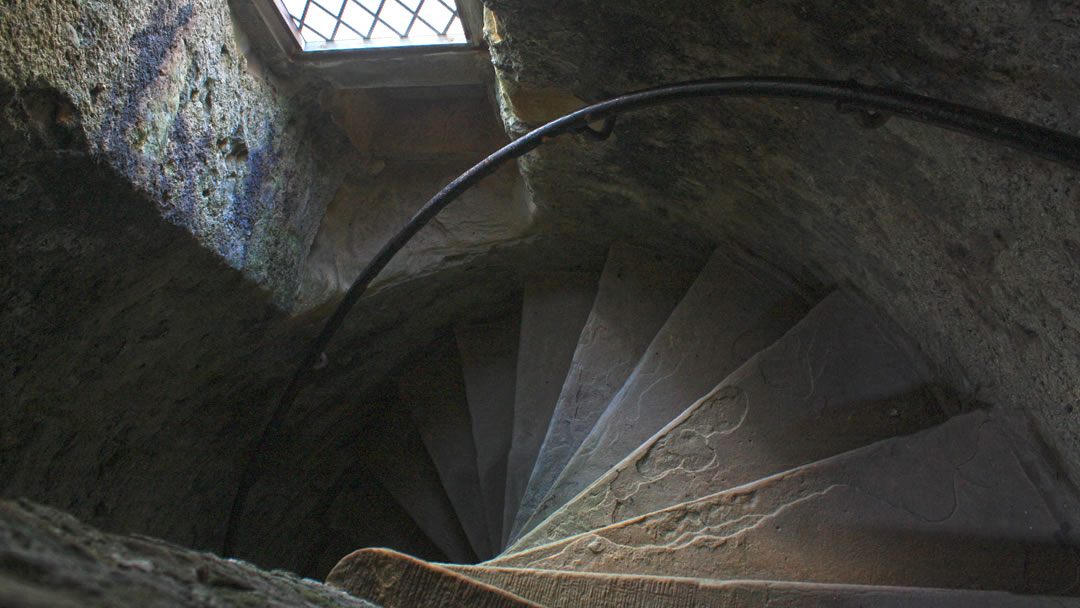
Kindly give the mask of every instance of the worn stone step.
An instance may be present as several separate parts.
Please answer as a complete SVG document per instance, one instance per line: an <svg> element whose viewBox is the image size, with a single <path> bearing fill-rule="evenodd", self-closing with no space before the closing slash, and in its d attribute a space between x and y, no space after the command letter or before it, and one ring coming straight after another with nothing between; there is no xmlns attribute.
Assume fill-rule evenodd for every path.
<svg viewBox="0 0 1080 608"><path fill-rule="evenodd" d="M828 296L782 338L747 361L706 395L510 548L519 551L685 502L880 440L936 425L946 419L938 391L929 386L929 365L917 351L895 337L896 333L880 316L852 297L840 292Z"/></svg>
<svg viewBox="0 0 1080 608"><path fill-rule="evenodd" d="M520 337L520 300L516 300L510 311L481 321L459 324L455 329L468 401L476 452L480 487L489 539L498 546L494 550L501 548L507 464L512 432L518 344Z"/></svg>
<svg viewBox="0 0 1080 608"><path fill-rule="evenodd" d="M482 583L449 570L388 549L363 549L352 553L341 560L326 579L326 584L386 608L419 608L424 607L457 608L541 608L540 606L504 590Z"/></svg>
<svg viewBox="0 0 1080 608"><path fill-rule="evenodd" d="M733 254L717 250L651 343L629 378L600 416L592 430L522 529L530 530L579 493L718 383L756 352L772 343L804 315L808 307L789 282L746 260L736 260Z"/></svg>
<svg viewBox="0 0 1080 608"><path fill-rule="evenodd" d="M488 532L477 466L477 459L468 402L462 377L462 367L452 332L448 331L440 336L419 355L402 367L405 371L396 377L396 383L438 472L446 493L476 554L480 556L489 556L494 554Z"/></svg>
<svg viewBox="0 0 1080 608"><path fill-rule="evenodd" d="M625 382L655 335L692 282L694 274L687 270L688 262L664 257L652 251L619 243L612 247L600 280L596 298L580 338L520 506L510 538L515 538L537 505L543 498L612 398Z"/></svg>
<svg viewBox="0 0 1080 608"><path fill-rule="evenodd" d="M931 606L946 608L1031 608L1080 606L1080 600L1064 597L1020 595L1005 592L956 589L811 583L761 580L722 580L527 569L455 565L448 568L470 578L505 590L542 605L554 608L693 608L705 606L713 608L804 608L810 606L828 606L836 608L920 608Z"/></svg>
<svg viewBox="0 0 1080 608"><path fill-rule="evenodd" d="M357 459L363 462L367 470L397 501L431 540L451 561L472 563L478 558L466 535L444 488L443 483L406 406L395 397L373 416L358 443Z"/></svg>
<svg viewBox="0 0 1080 608"><path fill-rule="evenodd" d="M526 278L524 291L515 393L513 433L508 459L503 524L503 545L507 539L550 421L582 330L595 299L599 277L595 274L562 272L537 275Z"/></svg>
<svg viewBox="0 0 1080 608"><path fill-rule="evenodd" d="M1080 591L1080 558L1075 539L1070 537L1080 511L1075 497L1063 486L1048 488L1040 483L1049 467L1033 452L1034 437L1016 441L994 415L978 410L911 436L894 438L713 495L493 561L490 565L547 569L709 578L786 580L827 583L985 589L1025 593L1076 596Z"/></svg>

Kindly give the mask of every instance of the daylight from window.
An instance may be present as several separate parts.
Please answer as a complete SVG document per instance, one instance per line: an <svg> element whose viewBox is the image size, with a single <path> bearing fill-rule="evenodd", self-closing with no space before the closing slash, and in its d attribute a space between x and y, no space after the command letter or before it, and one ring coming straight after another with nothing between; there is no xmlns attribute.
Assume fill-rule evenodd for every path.
<svg viewBox="0 0 1080 608"><path fill-rule="evenodd" d="M303 39L306 51L450 44L466 44L467 40L454 0L281 0L288 15Z"/></svg>

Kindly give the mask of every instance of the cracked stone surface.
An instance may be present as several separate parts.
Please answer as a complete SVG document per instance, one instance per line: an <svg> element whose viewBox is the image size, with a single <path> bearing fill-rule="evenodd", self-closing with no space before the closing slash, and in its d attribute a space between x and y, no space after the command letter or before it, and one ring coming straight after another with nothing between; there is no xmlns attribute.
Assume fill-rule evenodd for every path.
<svg viewBox="0 0 1080 608"><path fill-rule="evenodd" d="M615 394L623 385L655 335L666 320L693 280L693 273L686 270L686 262L667 258L653 251L618 243L611 248L599 285L597 296L581 336L525 493L510 537L516 539L538 503L542 500Z"/></svg>
<svg viewBox="0 0 1080 608"><path fill-rule="evenodd" d="M518 344L520 337L520 298L514 298L511 310L480 321L455 326L455 334L462 361L462 370L467 396L474 437L480 439L476 442L477 464L484 511L493 550L501 549L501 545L508 455L512 434Z"/></svg>
<svg viewBox="0 0 1080 608"><path fill-rule="evenodd" d="M475 554L482 557L493 554L488 536L477 464L475 445L460 359L452 333L448 331L431 344L417 357L407 364L397 381L402 400L406 404L442 481L442 485L467 536Z"/></svg>
<svg viewBox="0 0 1080 608"><path fill-rule="evenodd" d="M752 355L778 338L805 313L804 303L785 280L743 260L738 261L722 250L717 250L652 341L626 383L612 399L589 434L523 529L531 529L575 496L711 389Z"/></svg>
<svg viewBox="0 0 1080 608"><path fill-rule="evenodd" d="M735 241L809 285L853 284L869 301L899 323L947 374L947 383L986 402L1031 411L1041 433L1064 460L1074 485L1080 485L1080 351L1074 347L1080 340L1080 216L1076 170L958 134L900 120L868 131L830 105L776 100L733 100L686 103L624 115L608 141L585 145L572 141L545 146L521 161L522 170L539 210L559 212L567 222L658 236L666 226L681 240ZM573 4L554 0L489 0L489 39L509 128L536 124L525 108L554 99L576 99L580 105L664 83L722 76L779 75L858 81L948 99L1080 135L1080 4L1031 0L1001 5L985 0L886 0L844 6L788 0L693 1L609 0ZM567 191L575 194L573 205L565 205Z"/></svg>
<svg viewBox="0 0 1080 608"><path fill-rule="evenodd" d="M1080 600L1062 597L1021 596L1003 592L836 584L823 584L777 581L734 581L672 577L643 576L475 566L451 566L453 570L476 580L504 589L542 605L600 608L695 608L705 606L721 608L791 608L811 606L827 606L841 608L864 608L868 606L887 608L919 608L924 606L957 607L985 606L1003 608L1080 606Z"/></svg>
<svg viewBox="0 0 1080 608"><path fill-rule="evenodd" d="M1047 467L1028 453L1031 444L1010 438L994 416L978 410L914 435L888 440L733 489L494 561L490 565L563 570L718 578L793 580L812 582L987 589L1059 595L1080 595L1080 555L1073 531L1078 511L1076 498L1062 489L1052 493L1041 489L1025 469Z"/></svg>
<svg viewBox="0 0 1080 608"><path fill-rule="evenodd" d="M580 334L595 300L599 276L589 273L546 273L526 278L523 300L521 334L519 345L512 440L507 463L507 478L504 508L503 542L509 533L557 402L563 382L567 375Z"/></svg>
<svg viewBox="0 0 1080 608"><path fill-rule="evenodd" d="M22 608L140 608L151 606L228 608L251 606L321 608L374 608L378 606L312 580L281 570L265 571L243 561L228 560L144 536L123 536L103 533L61 512L25 501L0 501L0 605Z"/></svg>
<svg viewBox="0 0 1080 608"><path fill-rule="evenodd" d="M776 343L755 355L711 391L512 547L511 551L519 551L701 497L886 438L926 428L945 420L941 404L927 384L932 381L928 363L872 310L849 294L835 291Z"/></svg>
<svg viewBox="0 0 1080 608"><path fill-rule="evenodd" d="M422 606L457 608L541 608L540 606L501 589L471 579L438 565L430 564L400 553L385 549L363 549L352 553L341 560L327 577L327 584L342 589L355 596L367 598L377 602L386 608L412 608Z"/></svg>

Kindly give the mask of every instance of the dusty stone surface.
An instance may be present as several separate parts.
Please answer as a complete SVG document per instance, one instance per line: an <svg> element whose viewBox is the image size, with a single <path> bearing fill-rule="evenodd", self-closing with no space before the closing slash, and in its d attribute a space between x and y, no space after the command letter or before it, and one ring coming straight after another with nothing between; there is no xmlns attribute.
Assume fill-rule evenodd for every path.
<svg viewBox="0 0 1080 608"><path fill-rule="evenodd" d="M669 259L655 252L618 243L609 252L593 307L583 329L545 437L524 494L510 538L517 539L524 525L590 431L610 400L623 385L655 335L693 280L694 273L686 269L687 261Z"/></svg>
<svg viewBox="0 0 1080 608"><path fill-rule="evenodd" d="M333 199L321 223L305 267L298 308L317 305L344 292L375 253L436 193L467 169L508 142L487 96L480 87L448 90L325 91L321 102L332 114L336 128L348 136L358 170L351 173ZM414 238L378 277L377 286L438 269L450 259L476 254L523 239L533 225L532 202L518 171L512 164L463 194Z"/></svg>
<svg viewBox="0 0 1080 608"><path fill-rule="evenodd" d="M883 319L849 294L837 292L827 297L777 342L752 357L716 387L511 547L508 551L520 551L686 502L897 435L909 433L943 422L947 409L956 414L954 404L936 397L928 363L899 338Z"/></svg>
<svg viewBox="0 0 1080 608"><path fill-rule="evenodd" d="M748 259L732 258L730 252L717 250L658 332L625 384L611 400L588 435L522 529L531 529L583 490L707 392L750 357L782 335L805 313L805 303L786 278L770 273L765 267L754 267Z"/></svg>
<svg viewBox="0 0 1080 608"><path fill-rule="evenodd" d="M462 374L462 368L452 332L447 331L421 353L406 364L396 378L399 394L419 432L441 479L443 490L453 506L458 521L468 537L473 554L483 559L494 554L488 534L478 470L477 458L470 414ZM401 458L399 451L388 445L394 458Z"/></svg>
<svg viewBox="0 0 1080 608"><path fill-rule="evenodd" d="M911 436L892 439L714 495L491 562L498 566L635 574L1001 590L1023 593L1077 596L1080 549L1071 534L1080 502L1062 483L1050 490L1040 487L1041 474L1027 471L1048 468L1030 452L1033 436L1018 444L998 420L980 410Z"/></svg>
<svg viewBox="0 0 1080 608"><path fill-rule="evenodd" d="M227 518L240 474L265 420L327 311L289 318L259 289L179 227L163 222L153 204L107 166L96 165L84 156L30 164L30 172L5 174L0 207L0 228L7 237L0 245L0 493L5 497L25 496L62 509L108 532L145 534L201 550L221 551ZM249 502L258 509L243 513L236 555L268 568L285 568L310 576L322 576L343 554L365 544L393 547L431 557L407 536L395 538L401 508L373 498L366 514L345 506L348 495L370 496L354 467L370 401L361 397L450 320L485 316L487 308L519 288L515 272L523 251L493 253L486 261L504 260L494 266L462 262L433 278L396 283L361 303L328 353L330 363L297 402L290 427L271 453L282 460L265 465ZM329 530L331 539L358 543L321 551ZM554 258L543 243L534 243L532 251ZM321 564L322 572L304 570L312 563ZM378 512L399 514L383 520Z"/></svg>
<svg viewBox="0 0 1080 608"><path fill-rule="evenodd" d="M227 4L205 0L129 2L63 0L55 3L15 2L0 13L0 33L7 42L0 51L0 104L3 108L4 139L28 143L46 156L88 154L107 164L153 201L164 218L189 230L203 244L271 293L279 306L288 307L296 295L300 272L321 217L348 165L347 140L329 128L329 120L309 95L285 89L250 66L240 50Z"/></svg>
<svg viewBox="0 0 1080 608"><path fill-rule="evenodd" d="M869 132L832 108L776 100L682 104L623 117L610 140L597 144L571 137L533 153L521 164L539 210L558 210L577 224L645 233L671 226L685 239L734 239L810 284L852 283L913 336L933 360L947 369L949 383L994 404L1026 409L1080 483L1080 407L1076 378L1080 376L1080 308L1077 297L1080 220L1075 171L955 134L896 120ZM984 0L929 2L897 0L842 7L779 0L712 3L621 0L575 5L548 0L487 0L494 34L489 36L510 116L532 96L597 101L607 96L685 79L752 74L850 79L899 88L1005 113L1075 134L1080 133L1080 38L1080 8L1074 3L1021 2L1004 7ZM567 191L575 193L574 205L563 205Z"/></svg>
<svg viewBox="0 0 1080 608"><path fill-rule="evenodd" d="M383 549L364 549L350 554L341 560L327 578L327 584L344 590L355 596L368 598L388 608L410 608L418 606L445 606L449 608L540 608L540 606L503 590L478 582L437 565L429 564L406 555Z"/></svg>
<svg viewBox="0 0 1080 608"><path fill-rule="evenodd" d="M527 277L522 298L522 317L515 389L513 432L507 460L507 479L504 506L503 540L504 544L514 523L530 475L547 430L583 327L595 300L599 276L593 273L545 273Z"/></svg>
<svg viewBox="0 0 1080 608"><path fill-rule="evenodd" d="M1 501L0 506L0 604L25 608L112 608L156 606L225 607L259 606L321 608L378 608L375 604L348 595L338 590L285 571L263 571L248 563L187 549L149 537L107 535L64 513L28 502Z"/></svg>
<svg viewBox="0 0 1080 608"><path fill-rule="evenodd" d="M516 379L517 354L520 337L520 298L514 298L509 310L481 321L459 324L455 328L455 334L462 361L462 374L466 389L474 438L478 439L475 446L485 516L488 522L489 539L493 541L493 550L502 549L502 532L508 455L513 431L513 407Z"/></svg>
<svg viewBox="0 0 1080 608"><path fill-rule="evenodd" d="M700 579L472 566L450 566L454 571L544 605L616 608L688 608L704 606L730 608L827 606L845 608L862 608L868 606L896 608L915 608L929 605L947 607L987 606L992 607L1047 607L1080 605L1080 600L1062 597L1022 596L1003 592L789 582L773 581L731 581Z"/></svg>

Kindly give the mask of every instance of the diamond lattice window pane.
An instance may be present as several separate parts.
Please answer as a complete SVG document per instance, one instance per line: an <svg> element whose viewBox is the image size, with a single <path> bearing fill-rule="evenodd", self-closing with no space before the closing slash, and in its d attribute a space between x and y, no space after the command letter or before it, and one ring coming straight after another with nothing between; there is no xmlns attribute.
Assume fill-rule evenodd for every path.
<svg viewBox="0 0 1080 608"><path fill-rule="evenodd" d="M328 12L336 17L341 11L345 0L316 0L316 2Z"/></svg>
<svg viewBox="0 0 1080 608"><path fill-rule="evenodd" d="M453 0L282 0L283 5L304 41L306 50L445 44L464 44L468 42Z"/></svg>
<svg viewBox="0 0 1080 608"><path fill-rule="evenodd" d="M460 18L461 17L455 16L448 28L446 34L449 37L465 40L466 38L466 34Z"/></svg>
<svg viewBox="0 0 1080 608"><path fill-rule="evenodd" d="M299 30L301 34L305 41L313 42L318 41L322 41L326 39L323 36L306 25L304 25Z"/></svg>
<svg viewBox="0 0 1080 608"><path fill-rule="evenodd" d="M388 26L383 21L378 21L375 25L369 40L379 46L394 46L396 41L400 39L400 35Z"/></svg>
<svg viewBox="0 0 1080 608"><path fill-rule="evenodd" d="M319 34L322 38L331 39L337 24L337 19L314 2L310 2L304 20L304 26L313 30Z"/></svg>
<svg viewBox="0 0 1080 608"><path fill-rule="evenodd" d="M425 24L434 31L434 33L441 34L446 32L450 23L455 18L455 12L435 0L423 2L418 14Z"/></svg>
<svg viewBox="0 0 1080 608"><path fill-rule="evenodd" d="M382 10L379 15L379 19L401 36L408 35L414 14L407 9L396 0L392 0L385 3Z"/></svg>
<svg viewBox="0 0 1080 608"><path fill-rule="evenodd" d="M370 38L372 28L376 17L356 3L350 0L347 4L342 15L342 27L339 28L337 40L349 40Z"/></svg>
<svg viewBox="0 0 1080 608"><path fill-rule="evenodd" d="M307 2L306 0L283 0L283 4L290 15L298 22L302 18L305 6L306 6Z"/></svg>

